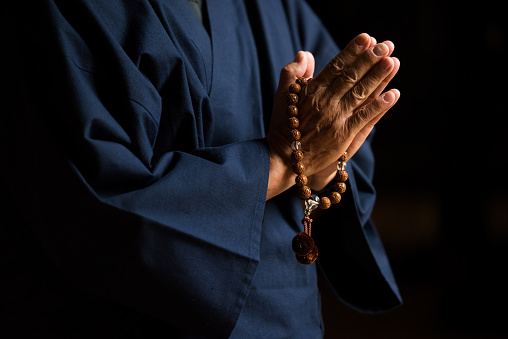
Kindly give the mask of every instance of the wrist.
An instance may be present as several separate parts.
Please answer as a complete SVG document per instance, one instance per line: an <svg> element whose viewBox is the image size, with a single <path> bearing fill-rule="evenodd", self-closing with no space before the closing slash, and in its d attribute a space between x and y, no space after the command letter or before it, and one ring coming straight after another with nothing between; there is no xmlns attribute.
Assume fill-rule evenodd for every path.
<svg viewBox="0 0 508 339"><path fill-rule="evenodd" d="M288 165L288 161L287 156L282 155L273 149L268 142L270 153L270 167L268 184L266 200L268 200L283 192L289 188L294 185L296 175L292 171Z"/></svg>

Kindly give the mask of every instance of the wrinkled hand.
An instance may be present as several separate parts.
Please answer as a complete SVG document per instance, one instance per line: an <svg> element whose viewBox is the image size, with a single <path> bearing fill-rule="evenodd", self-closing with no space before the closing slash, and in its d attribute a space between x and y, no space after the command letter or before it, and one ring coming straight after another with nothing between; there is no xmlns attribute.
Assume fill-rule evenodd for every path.
<svg viewBox="0 0 508 339"><path fill-rule="evenodd" d="M317 76L299 94L300 100L298 104L302 148L304 153L305 174L309 177L309 187L320 190L333 178L338 157L346 150L351 158L363 143L376 123L398 101L400 94L398 90L392 89L382 94L384 89L397 72L400 64L397 58L390 57L394 47L389 41L377 44L368 34L363 33L350 42L343 51L333 58ZM282 68L278 89L276 95L270 129L266 137L271 153L271 169L279 173L272 179L289 174L294 179L291 169L289 127L287 111L287 102L288 88L299 77L311 77L314 71L314 58L309 52L299 52L293 62ZM270 181L267 199L279 193L270 190Z"/></svg>

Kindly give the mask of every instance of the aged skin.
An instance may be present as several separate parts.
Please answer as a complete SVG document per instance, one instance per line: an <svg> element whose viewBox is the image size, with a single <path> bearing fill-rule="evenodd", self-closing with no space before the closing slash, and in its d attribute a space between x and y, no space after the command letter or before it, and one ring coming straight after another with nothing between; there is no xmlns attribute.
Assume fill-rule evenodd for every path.
<svg viewBox="0 0 508 339"><path fill-rule="evenodd" d="M382 92L398 71L400 64L399 60L391 55L394 49L393 43L389 41L377 44L375 39L364 32L354 39L335 57L325 67L299 94L298 112L300 139L305 155L303 162L310 187L314 190L320 190L335 177L338 156L346 151L351 158L363 143L379 119L396 103L401 93L395 89ZM301 51L296 55L295 60L281 69L279 85L276 95L270 129L266 137L270 150L270 171L267 195L267 200L283 192L294 184L296 175L292 172L290 156L292 151L289 145L288 100L289 87L300 77L311 78L314 72L314 59L311 53Z"/></svg>

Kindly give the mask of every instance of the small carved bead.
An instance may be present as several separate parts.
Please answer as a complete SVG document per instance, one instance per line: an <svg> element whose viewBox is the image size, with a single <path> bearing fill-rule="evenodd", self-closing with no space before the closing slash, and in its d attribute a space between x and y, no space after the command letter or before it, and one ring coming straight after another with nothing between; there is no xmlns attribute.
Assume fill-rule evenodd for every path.
<svg viewBox="0 0 508 339"><path fill-rule="evenodd" d="M302 187L307 185L308 181L308 178L303 174L299 174L295 179L295 183L298 187Z"/></svg>
<svg viewBox="0 0 508 339"><path fill-rule="evenodd" d="M305 167L303 163L302 162L298 162L293 165L293 172L297 174L303 174L305 171Z"/></svg>
<svg viewBox="0 0 508 339"><path fill-rule="evenodd" d="M290 135L291 139L297 141L295 140L300 140L301 136L301 134L299 130L297 129L293 129L290 131Z"/></svg>
<svg viewBox="0 0 508 339"><path fill-rule="evenodd" d="M310 188L311 187L305 186L301 187L299 187L298 193L300 198L303 199L307 199L311 196L312 192Z"/></svg>
<svg viewBox="0 0 508 339"><path fill-rule="evenodd" d="M346 152L345 152L339 157L338 161L341 162L346 162L347 160L348 153Z"/></svg>
<svg viewBox="0 0 508 339"><path fill-rule="evenodd" d="M311 252L306 255L302 256L302 255L295 254L297 260L300 264L304 264L306 265L311 264L317 259L318 255L318 251L317 246L314 246L311 251Z"/></svg>
<svg viewBox="0 0 508 339"><path fill-rule="evenodd" d="M329 198L327 197L322 197L320 200L319 207L322 209L327 209L331 206L331 202Z"/></svg>
<svg viewBox="0 0 508 339"><path fill-rule="evenodd" d="M336 204L340 202L341 201L341 197L340 193L334 191L330 193L329 197L332 204Z"/></svg>
<svg viewBox="0 0 508 339"><path fill-rule="evenodd" d="M346 190L346 184L342 182L335 182L333 186L333 190L341 194L343 194Z"/></svg>
<svg viewBox="0 0 508 339"><path fill-rule="evenodd" d="M298 108L294 105L289 105L288 108L288 112L289 116L294 116L294 117L298 115Z"/></svg>
<svg viewBox="0 0 508 339"><path fill-rule="evenodd" d="M295 253L303 256L309 254L315 246L314 240L313 240L311 236L304 232L300 232L293 238L292 243L292 248Z"/></svg>
<svg viewBox="0 0 508 339"><path fill-rule="evenodd" d="M300 85L301 87L305 87L303 86L307 85L308 81L306 78L300 77L296 80L296 83Z"/></svg>
<svg viewBox="0 0 508 339"><path fill-rule="evenodd" d="M338 171L336 175L336 180L340 182L344 182L348 179L348 175L346 171Z"/></svg>
<svg viewBox="0 0 508 339"><path fill-rule="evenodd" d="M292 152L291 157L294 162L299 162L303 160L304 156L303 152L300 150L296 150Z"/></svg>
<svg viewBox="0 0 508 339"><path fill-rule="evenodd" d="M288 101L290 105L295 105L297 104L299 99L297 95L293 93L289 93L288 96Z"/></svg>
<svg viewBox="0 0 508 339"><path fill-rule="evenodd" d="M297 129L299 126L299 120L295 117L290 117L289 120L289 125L291 129Z"/></svg>
<svg viewBox="0 0 508 339"><path fill-rule="evenodd" d="M301 88L301 86L297 83L292 83L289 88L289 91L292 93L298 94L300 92Z"/></svg>

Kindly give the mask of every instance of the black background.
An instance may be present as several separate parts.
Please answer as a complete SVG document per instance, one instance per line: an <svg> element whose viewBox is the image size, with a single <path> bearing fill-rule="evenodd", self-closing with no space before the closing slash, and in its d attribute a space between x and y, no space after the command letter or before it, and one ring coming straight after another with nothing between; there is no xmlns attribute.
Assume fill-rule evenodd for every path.
<svg viewBox="0 0 508 339"><path fill-rule="evenodd" d="M394 55L402 61L400 71L389 87L401 90L400 101L378 124L374 146L377 162L375 182L378 192L378 198L373 217L390 258L404 301L403 306L382 315L365 315L349 309L334 298L326 287L322 286L326 338L508 338L508 280L506 276L508 257L508 195L506 175L507 141L507 61L506 52L507 38L506 11L493 1L455 3L447 1L310 1L310 4L342 48L357 34L365 32L376 38L378 42L391 39L395 45Z"/></svg>

